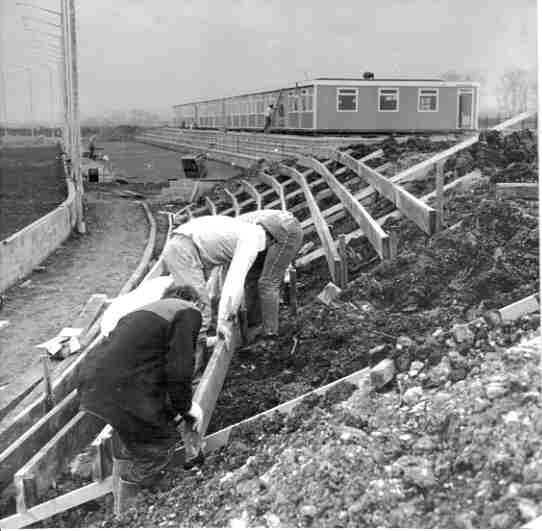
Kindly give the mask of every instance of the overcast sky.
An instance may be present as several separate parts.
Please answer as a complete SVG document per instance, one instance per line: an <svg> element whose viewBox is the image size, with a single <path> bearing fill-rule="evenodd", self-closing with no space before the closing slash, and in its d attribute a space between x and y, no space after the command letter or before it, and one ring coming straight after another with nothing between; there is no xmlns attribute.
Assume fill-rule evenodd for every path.
<svg viewBox="0 0 542 531"><path fill-rule="evenodd" d="M481 73L491 89L506 69L518 67L536 69L536 37L537 25L536 0L291 0L77 0L81 108L84 114L89 115L117 108L167 109L171 105L189 100L222 96L262 88L270 88L317 76L357 76L368 69L377 75L438 75L450 70ZM22 15L47 17L48 27L28 20L26 26L54 32L55 17L16 4L16 0L0 0L2 27L2 60L4 64L30 63L21 39L30 34L23 30ZM21 94L25 74L11 74L8 84L8 97L15 101ZM58 0L23 0L40 6L58 10ZM41 87L48 85L48 69L42 68L37 75ZM482 106L494 105L494 89L482 96ZM46 106L43 89L41 106Z"/></svg>

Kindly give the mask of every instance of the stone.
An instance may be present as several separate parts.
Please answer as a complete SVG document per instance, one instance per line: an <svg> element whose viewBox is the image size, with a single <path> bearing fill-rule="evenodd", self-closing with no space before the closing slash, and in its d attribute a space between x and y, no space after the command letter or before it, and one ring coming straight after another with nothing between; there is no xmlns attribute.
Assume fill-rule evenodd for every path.
<svg viewBox="0 0 542 531"><path fill-rule="evenodd" d="M395 365L392 359L385 359L380 362L374 367L370 370L370 374L371 384L375 389L380 389L392 380L395 374Z"/></svg>
<svg viewBox="0 0 542 531"><path fill-rule="evenodd" d="M267 527L281 527L281 523L280 519L276 514L272 513L264 513L263 517L266 523Z"/></svg>
<svg viewBox="0 0 542 531"><path fill-rule="evenodd" d="M456 342L461 343L466 343L472 345L474 341L475 337L469 326L465 324L455 324L452 329L452 333Z"/></svg>
<svg viewBox="0 0 542 531"><path fill-rule="evenodd" d="M451 371L451 367L448 357L443 357L438 364L430 369L428 373L429 379L433 384L437 385L441 384L445 382L449 379Z"/></svg>
<svg viewBox="0 0 542 531"><path fill-rule="evenodd" d="M494 529L506 529L511 527L512 521L512 515L505 513L496 513L490 520L490 527Z"/></svg>
<svg viewBox="0 0 542 531"><path fill-rule="evenodd" d="M534 520L538 516L537 511L537 506L532 500L525 498L521 498L518 502L517 506L522 518L528 521Z"/></svg>
<svg viewBox="0 0 542 531"><path fill-rule="evenodd" d="M402 335L397 338L396 345L396 349L399 349L397 350L412 348L415 344L415 343L412 339L407 336Z"/></svg>
<svg viewBox="0 0 542 531"><path fill-rule="evenodd" d="M419 401L423 395L423 390L421 386L415 386L406 390L402 398L405 403L409 405L413 405Z"/></svg>
<svg viewBox="0 0 542 531"><path fill-rule="evenodd" d="M339 297L342 292L342 290L332 282L329 282L319 294L318 293L317 299L324 305L328 306L335 300Z"/></svg>
<svg viewBox="0 0 542 531"><path fill-rule="evenodd" d="M422 370L424 366L424 363L420 361L413 361L410 366L409 371L409 376L412 378L418 375Z"/></svg>
<svg viewBox="0 0 542 531"><path fill-rule="evenodd" d="M432 451L435 447L435 444L431 438L431 437L425 435L421 437L414 443L413 448L415 450L424 452L428 452Z"/></svg>
<svg viewBox="0 0 542 531"><path fill-rule="evenodd" d="M313 518L318 515L318 510L316 506L311 504L306 504L308 505L302 505L299 509L299 513L303 516L311 518Z"/></svg>
<svg viewBox="0 0 542 531"><path fill-rule="evenodd" d="M507 386L503 382L493 381L488 383L485 390L487 397L491 400L503 396L507 393Z"/></svg>

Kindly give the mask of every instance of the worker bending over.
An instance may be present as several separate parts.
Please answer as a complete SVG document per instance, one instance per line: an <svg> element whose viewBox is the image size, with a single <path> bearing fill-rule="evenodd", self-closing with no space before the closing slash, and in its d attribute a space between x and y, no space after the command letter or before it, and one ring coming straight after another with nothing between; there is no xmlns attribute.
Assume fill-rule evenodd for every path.
<svg viewBox="0 0 542 531"><path fill-rule="evenodd" d="M165 291L164 297L122 317L108 337L90 351L79 373L80 409L102 418L114 428L113 445L114 457L131 461L130 471L122 479L148 486L157 480L173 455L175 448L180 441L180 427L184 418L194 431L200 431L203 416L200 406L192 400L192 380L196 342L201 324L201 314L194 304L178 298L187 288L171 288Z"/></svg>
<svg viewBox="0 0 542 531"><path fill-rule="evenodd" d="M263 334L258 343L262 346L272 347L278 336L278 319L280 286L286 270L301 246L303 235L299 221L289 212L268 209L242 215L236 218L218 215L195 218L175 229L164 250L164 260L176 284L193 286L202 302L202 334L206 334L211 320L211 307L205 281L214 267L223 265L229 268L223 285L218 311L217 333L229 340L229 328L225 325L236 313L240 305L246 280L247 280L246 303L248 312L249 324L257 324L261 312Z"/></svg>

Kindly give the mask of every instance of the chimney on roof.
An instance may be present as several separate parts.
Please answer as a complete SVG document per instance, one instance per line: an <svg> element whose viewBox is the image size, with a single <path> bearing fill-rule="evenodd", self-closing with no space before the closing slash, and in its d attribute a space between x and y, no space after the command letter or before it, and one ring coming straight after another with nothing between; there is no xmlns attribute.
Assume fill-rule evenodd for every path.
<svg viewBox="0 0 542 531"><path fill-rule="evenodd" d="M372 72L364 72L363 75L363 79L366 80L373 80L374 78L374 73Z"/></svg>

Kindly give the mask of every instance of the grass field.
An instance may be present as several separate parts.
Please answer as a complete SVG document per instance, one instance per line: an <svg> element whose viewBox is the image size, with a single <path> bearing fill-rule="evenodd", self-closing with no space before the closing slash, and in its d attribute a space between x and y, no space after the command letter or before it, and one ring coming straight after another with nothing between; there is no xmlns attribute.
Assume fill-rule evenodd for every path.
<svg viewBox="0 0 542 531"><path fill-rule="evenodd" d="M110 159L117 177L136 182L150 182L155 183L166 182L170 179L184 177L181 162L182 153L140 143L128 141L120 141L116 142L98 142L98 147L104 147L98 153L108 155ZM212 161L207 161L208 176L215 178L228 178L237 174L238 170L230 166Z"/></svg>
<svg viewBox="0 0 542 531"><path fill-rule="evenodd" d="M43 146L8 148L0 148L0 239L4 239L38 219L52 210L66 198L67 192L61 162L56 159L59 149L55 146Z"/></svg>

